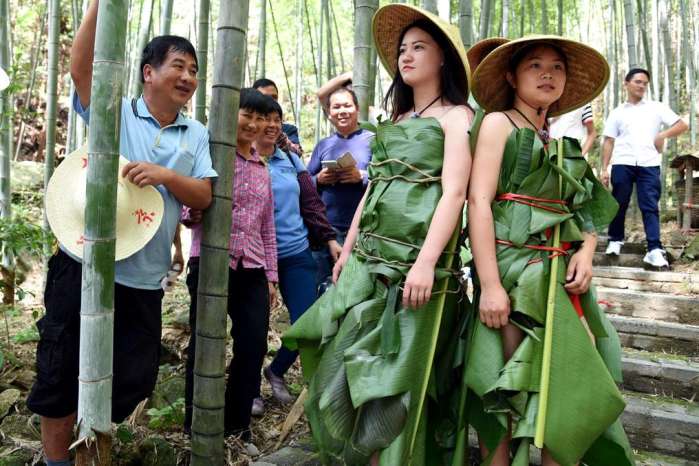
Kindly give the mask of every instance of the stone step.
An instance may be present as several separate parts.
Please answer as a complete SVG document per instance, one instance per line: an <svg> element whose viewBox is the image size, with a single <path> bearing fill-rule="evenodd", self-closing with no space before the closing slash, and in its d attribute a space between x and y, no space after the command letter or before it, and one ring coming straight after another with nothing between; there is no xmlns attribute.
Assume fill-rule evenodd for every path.
<svg viewBox="0 0 699 466"><path fill-rule="evenodd" d="M699 359L699 326L695 326L640 318L626 317L615 315L608 315L609 319L616 329L620 338L623 347L657 353L665 352Z"/></svg>
<svg viewBox="0 0 699 466"><path fill-rule="evenodd" d="M674 400L662 397L640 396L625 391L627 405L621 419L633 448L669 455L687 460L696 461L699 456L699 405L681 400Z"/></svg>
<svg viewBox="0 0 699 466"><path fill-rule="evenodd" d="M607 255L599 251L594 253L593 264L595 267L602 266L609 266L647 268L650 270L659 270L643 262L643 255L639 254L626 253L622 253L618 256L614 255Z"/></svg>
<svg viewBox="0 0 699 466"><path fill-rule="evenodd" d="M644 255L646 252L646 243L630 243L626 242L621 248L621 252L625 254L637 254ZM601 239L597 241L596 251L598 252L605 253L608 242L605 239Z"/></svg>
<svg viewBox="0 0 699 466"><path fill-rule="evenodd" d="M699 274L664 271L653 271L640 268L606 266L594 267L594 275L593 282L598 286L613 288L627 289L637 291L646 291L666 293L686 294L699 293Z"/></svg>
<svg viewBox="0 0 699 466"><path fill-rule="evenodd" d="M599 303L606 307L606 312L631 317L636 317L695 325L699 325L699 296L695 295L688 296L672 295L663 293L643 292L614 288L598 287L597 291Z"/></svg>
<svg viewBox="0 0 699 466"><path fill-rule="evenodd" d="M670 396L690 400L696 399L699 391L699 363L685 358L670 358L666 355L626 350L622 358L623 376L623 386L626 390L654 395Z"/></svg>

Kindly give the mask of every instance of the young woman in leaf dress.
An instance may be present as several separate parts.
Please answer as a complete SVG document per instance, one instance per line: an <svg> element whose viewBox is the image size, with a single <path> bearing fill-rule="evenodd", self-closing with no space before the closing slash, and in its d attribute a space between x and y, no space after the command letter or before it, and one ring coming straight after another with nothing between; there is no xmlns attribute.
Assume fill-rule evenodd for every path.
<svg viewBox="0 0 699 466"><path fill-rule="evenodd" d="M285 333L285 345L300 349L304 373L309 383L306 411L322 461L356 465L376 464L396 466L442 464L441 450L449 442L438 435L449 410L454 410L446 393L452 386L453 364L459 300L463 302L455 274L458 269L456 248L471 162L467 136L473 113L467 105L469 67L457 29L425 11L410 6L393 4L378 9L373 21L374 38L380 58L394 80L385 100L392 118L377 125L372 162L369 169L370 185L356 212L341 255L333 271L334 285Z"/></svg>
<svg viewBox="0 0 699 466"><path fill-rule="evenodd" d="M619 418L625 404L616 384L621 378L619 337L599 307L590 285L597 230L605 228L616 212L617 203L595 178L575 139L548 140L545 119L578 108L598 95L608 80L609 68L602 56L588 46L556 36L536 36L494 44L475 69L473 91L476 100L487 112L478 131L469 197L469 235L476 268L475 306L478 311L470 330L465 382L469 389L468 418L479 434L482 454L493 465L529 465L529 446L534 440L537 427L543 434L542 464L570 466L581 463L597 466L633 464L633 456ZM550 367L542 362L545 352L550 356ZM542 373L550 374L548 383L542 381ZM540 404L547 407L545 415L539 413ZM544 348L548 338L550 351Z"/></svg>

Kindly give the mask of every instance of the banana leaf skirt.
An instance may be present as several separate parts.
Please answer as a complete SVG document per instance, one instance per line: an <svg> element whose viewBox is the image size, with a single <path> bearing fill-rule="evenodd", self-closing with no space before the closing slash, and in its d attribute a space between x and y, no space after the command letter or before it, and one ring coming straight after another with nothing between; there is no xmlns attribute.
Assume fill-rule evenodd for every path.
<svg viewBox="0 0 699 466"><path fill-rule="evenodd" d="M395 124L383 122L377 126L369 175L371 183L362 214L355 248L339 279L284 335L284 345L300 351L304 375L309 384L309 395L305 409L323 463L367 464L372 453L381 451L380 464L389 466L440 464L450 439L440 437L456 414L454 377L464 353L458 333L466 328L458 319L466 303L453 271L457 266L457 229L437 265L432 297L426 305L416 311L401 307L401 286L423 243L442 191L440 179L443 161L444 134L439 123L435 118L418 118Z"/></svg>
<svg viewBox="0 0 699 466"><path fill-rule="evenodd" d="M546 150L531 129L517 129L512 132L506 143L495 201L492 207L497 242L496 255L502 284L510 296L511 308L510 320L524 332L524 338L509 361L505 361L500 330L487 328L477 317L470 322L465 381L469 389L467 417L491 452L506 435L509 417L512 421L514 466L529 465L529 447L535 435L548 293L552 254L560 255L555 298L549 399L545 430L545 445L556 461L565 466L576 464L580 460L590 466L633 465L633 456L619 418L626 405L615 383L621 381L620 343L616 332L597 303L594 288L579 296L568 296L564 288L567 264L576 244L583 240L583 233L604 229L616 213L617 204L597 180L582 155L577 141L567 138L563 140L564 155L562 171L556 165L557 141L551 141ZM558 223L564 248L552 249L551 231ZM479 288L476 281L474 300L474 315L478 308ZM563 180L563 196L559 196L559 175ZM591 337L581 319L582 314L585 318Z"/></svg>

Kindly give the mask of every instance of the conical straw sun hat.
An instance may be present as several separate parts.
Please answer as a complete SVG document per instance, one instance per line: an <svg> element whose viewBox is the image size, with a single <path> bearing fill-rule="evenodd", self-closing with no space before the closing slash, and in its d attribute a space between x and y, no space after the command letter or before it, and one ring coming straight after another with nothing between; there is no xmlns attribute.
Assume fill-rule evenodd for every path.
<svg viewBox="0 0 699 466"><path fill-rule="evenodd" d="M7 74L4 70L4 69L0 68L0 91L4 90L5 89L9 86L10 82L10 80Z"/></svg>
<svg viewBox="0 0 699 466"><path fill-rule="evenodd" d="M471 78L469 64L466 53L458 28L444 21L436 15L419 8L404 4L389 4L378 9L373 18L372 29L378 56L391 77L394 77L397 71L398 43L401 34L406 27L416 21L423 19L434 23L445 35L460 57L465 74L466 81L464 84L467 90Z"/></svg>
<svg viewBox="0 0 699 466"><path fill-rule="evenodd" d="M531 35L504 43L485 56L473 73L472 93L477 102L488 112L508 110L512 106L513 90L506 79L506 74L509 70L513 55L524 46L534 43L548 44L559 48L566 55L567 69L567 76L565 88L561 98L549 107L548 116L554 116L566 113L591 101L603 90L609 78L610 73L608 64L602 55L591 47L576 41L558 36L546 35Z"/></svg>
<svg viewBox="0 0 699 466"><path fill-rule="evenodd" d="M56 169L49 182L46 190L45 211L50 227L60 243L71 253L79 258L83 258L83 249L85 224L84 213L86 202L87 163L88 159L87 146L83 147L68 155ZM116 242L115 261L125 259L143 248L152 238L158 230L164 214L164 202L160 193L152 185L141 188L121 176L121 171L129 161L120 155L117 192L116 231Z"/></svg>
<svg viewBox="0 0 699 466"><path fill-rule="evenodd" d="M475 70L484 58L492 51L496 48L510 41L510 39L498 37L484 39L474 44L468 49L467 54L470 70Z"/></svg>

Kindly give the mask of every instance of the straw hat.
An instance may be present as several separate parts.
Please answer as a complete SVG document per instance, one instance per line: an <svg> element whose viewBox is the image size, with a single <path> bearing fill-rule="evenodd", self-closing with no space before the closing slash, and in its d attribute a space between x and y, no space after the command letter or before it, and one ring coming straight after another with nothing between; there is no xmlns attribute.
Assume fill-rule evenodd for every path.
<svg viewBox="0 0 699 466"><path fill-rule="evenodd" d="M10 80L7 74L4 70L4 69L0 68L0 91L4 90L5 89L9 86L10 82Z"/></svg>
<svg viewBox="0 0 699 466"><path fill-rule="evenodd" d="M470 70L466 52L458 28L444 21L436 15L422 9L405 4L389 4L378 9L373 18L372 30L377 51L382 63L392 78L396 74L397 65L398 40L405 27L418 20L423 19L433 23L443 32L460 57L464 69L466 80L466 90L470 81Z"/></svg>
<svg viewBox="0 0 699 466"><path fill-rule="evenodd" d="M84 213L86 202L87 156L87 145L79 149L65 157L64 161L57 167L49 182L46 190L45 209L47 218L52 230L60 243L70 252L76 256L82 258L85 226ZM128 161L120 155L117 194L116 229L116 241L115 260L122 260L142 249L152 238L158 230L164 214L164 202L160 193L152 186L141 188L122 177L121 172Z"/></svg>
<svg viewBox="0 0 699 466"><path fill-rule="evenodd" d="M562 50L567 59L567 77L563 96L549 108L548 116L554 116L566 113L591 101L603 90L609 78L609 67L603 56L593 48L579 42L558 36L546 35L532 35L504 43L496 48L486 56L474 71L472 92L477 102L488 112L508 110L512 103L512 89L506 79L506 74L509 69L511 60L514 54L523 47L532 43L550 44Z"/></svg>
<svg viewBox="0 0 699 466"><path fill-rule="evenodd" d="M499 37L495 37L491 38L487 38L480 41L470 47L467 52L467 56L469 64L471 70L475 70L485 57L496 48L510 41L510 39Z"/></svg>

